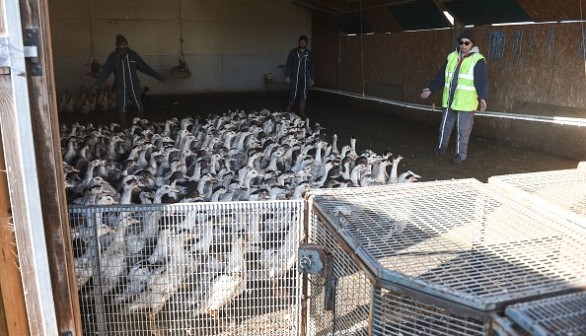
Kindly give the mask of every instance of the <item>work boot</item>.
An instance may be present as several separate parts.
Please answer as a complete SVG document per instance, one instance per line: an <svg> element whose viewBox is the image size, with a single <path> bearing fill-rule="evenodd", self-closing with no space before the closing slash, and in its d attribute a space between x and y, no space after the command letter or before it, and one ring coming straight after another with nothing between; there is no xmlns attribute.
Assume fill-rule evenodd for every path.
<svg viewBox="0 0 586 336"><path fill-rule="evenodd" d="M443 151L439 148L434 148L432 152L431 151L430 156L434 157L438 157L444 155L445 153L445 151Z"/></svg>
<svg viewBox="0 0 586 336"><path fill-rule="evenodd" d="M452 162L454 164L460 164L464 161L459 154L457 154L453 157Z"/></svg>

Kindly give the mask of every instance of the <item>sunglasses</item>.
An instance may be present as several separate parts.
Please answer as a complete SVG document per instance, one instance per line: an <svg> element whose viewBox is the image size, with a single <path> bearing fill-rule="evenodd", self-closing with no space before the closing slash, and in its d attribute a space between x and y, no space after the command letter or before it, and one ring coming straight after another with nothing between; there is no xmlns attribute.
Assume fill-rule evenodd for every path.
<svg viewBox="0 0 586 336"><path fill-rule="evenodd" d="M471 42L469 41L459 41L459 45L463 45L467 46L471 44Z"/></svg>

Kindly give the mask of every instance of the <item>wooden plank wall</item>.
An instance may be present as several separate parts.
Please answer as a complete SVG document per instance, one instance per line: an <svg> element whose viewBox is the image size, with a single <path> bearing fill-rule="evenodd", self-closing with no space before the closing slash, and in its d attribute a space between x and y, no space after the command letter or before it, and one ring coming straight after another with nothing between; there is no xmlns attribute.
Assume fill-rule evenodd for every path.
<svg viewBox="0 0 586 336"><path fill-rule="evenodd" d="M4 152L3 147L2 138L0 135L0 239L0 270L2 270L2 276L0 276L1 304L6 308L0 311L0 335L29 335L27 314L20 271L11 212L11 206L8 187ZM5 109L11 108L12 102L10 75L0 75L0 108Z"/></svg>
<svg viewBox="0 0 586 336"><path fill-rule="evenodd" d="M584 34L581 23L550 23L537 25L485 26L474 28L478 45L483 55L487 58L490 92L488 110L492 111L539 115L586 118L586 78L584 52ZM341 36L338 27L331 23L331 17L313 21L313 49L317 73L317 84L324 87L370 95L412 103L441 106L441 93L436 93L426 101L419 99L420 90L427 86L451 50L455 49L455 34L451 29L356 36ZM586 149L586 136L580 128L573 126L565 127L546 124L524 124L502 120L491 120L483 124L482 118L478 118L479 126L474 128L477 135L574 159L582 160ZM498 36L502 37L503 45L497 46L490 41ZM500 56L494 56L498 46L502 52Z"/></svg>

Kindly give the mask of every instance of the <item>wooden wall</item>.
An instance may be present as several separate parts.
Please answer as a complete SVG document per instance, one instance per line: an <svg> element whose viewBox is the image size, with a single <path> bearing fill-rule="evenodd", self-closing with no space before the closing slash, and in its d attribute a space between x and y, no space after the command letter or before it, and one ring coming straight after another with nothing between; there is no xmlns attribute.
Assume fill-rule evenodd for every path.
<svg viewBox="0 0 586 336"><path fill-rule="evenodd" d="M545 24L502 26L483 26L474 28L478 45L482 54L487 58L490 94L488 104L489 111L539 115L586 118L586 75L582 26L578 23L551 23ZM426 102L419 99L420 90L427 86L444 61L448 53L455 48L456 37L451 29L356 36L343 36L328 17L313 20L313 33L318 85L329 88L420 104L441 106L441 93L435 93ZM478 117L473 135L492 138L506 142L581 160L586 159L586 132L581 128L574 126L558 126L549 124ZM501 46L491 42L491 38L503 41ZM435 118L425 118L430 122L435 122ZM408 116L420 116L404 112Z"/></svg>

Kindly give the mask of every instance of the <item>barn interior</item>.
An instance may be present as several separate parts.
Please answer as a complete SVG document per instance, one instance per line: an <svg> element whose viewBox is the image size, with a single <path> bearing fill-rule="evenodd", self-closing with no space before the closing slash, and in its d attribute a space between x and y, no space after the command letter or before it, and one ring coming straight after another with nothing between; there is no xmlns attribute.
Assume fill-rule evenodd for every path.
<svg viewBox="0 0 586 336"><path fill-rule="evenodd" d="M579 119L577 126L571 124L571 118L583 118L584 55L583 36L579 3L568 4L551 11L534 2L444 1L291 1L277 2L267 1L215 2L179 1L168 3L95 4L91 1L72 4L61 2L50 3L51 37L55 66L55 88L62 105L66 105L64 92L75 93L93 86L92 63L103 64L113 48L115 34L122 33L128 38L130 46L141 54L144 60L167 79L163 82L147 76L141 76L141 85L148 87L152 104L146 108L153 117L163 110L170 115L221 113L231 108L283 110L287 102L283 71L288 51L295 46L298 35L307 34L318 74L316 88L312 91L308 109L313 109L311 121L326 127L326 135L339 133L342 142L356 136L359 148L380 152L396 146L407 146L400 154L417 159L409 169L421 175L423 180L475 177L482 180L499 173L543 170L574 166L584 156L584 136ZM481 146L473 154L479 154L477 158L458 168L426 160L426 155L435 145L440 116L441 92L424 101L419 98L420 91L429 83L455 45L457 34L467 25L474 26L480 49L487 59L490 97L488 109L495 114L476 118L472 146ZM421 129L421 136L404 140L388 135L371 142L368 129L380 122L390 125L405 123ZM186 63L191 74L189 78L174 75L171 70L178 67L178 58ZM88 120L88 114L80 116L79 107L75 113L60 113L61 121ZM218 104L201 105L195 98L218 96ZM517 158L524 155L518 148L530 151L534 162ZM232 97L233 105L222 104L225 96ZM455 21L451 24L443 12L451 13ZM357 98L349 98L341 93L357 94ZM488 150L491 146L500 149L498 154ZM364 98L389 100L382 103ZM336 90L333 95L319 89ZM337 121L347 120L347 124L336 125ZM178 95L182 96L180 105L176 104ZM99 113L95 123L106 114ZM490 167L503 167L492 172ZM327 108L337 104L336 110ZM487 140L495 142L484 146Z"/></svg>
<svg viewBox="0 0 586 336"><path fill-rule="evenodd" d="M413 171L424 181L475 178L484 182L494 175L575 168L586 152L586 115L584 93L586 89L586 34L581 0L555 4L542 0L235 0L117 1L30 0L17 2L4 0L3 36L15 36L12 13L19 9L24 46L37 46L37 57L24 56L30 98L12 94L18 91L15 69L0 71L6 102L30 100L25 111L7 108L1 115L5 161L25 171L20 175L3 177L3 209L10 209L12 204L27 203L27 186L15 187L33 174L43 193L56 196L38 203L44 221L45 232L61 232L45 242L51 252L51 274L43 277L52 283L59 330L80 330L79 317L75 310L76 292L71 290L74 276L60 260L70 260L69 239L60 228L68 226L62 159L64 126L109 124L120 121L115 109L86 107L88 97L99 92L93 85L101 68L114 48L116 34L123 34L132 48L165 79L161 81L139 73L141 88L145 88L145 112L139 116L161 123L174 118L206 118L236 110L256 112L266 109L272 112L285 111L289 94L283 68L288 54L303 33L308 36L317 75L316 84L309 92L307 111L310 127L322 126L321 137L329 143L335 134L341 147L356 139L357 151L370 150L378 154L389 150L403 157L399 172ZM489 95L487 112L477 114L471 139L469 160L459 165L451 164L450 157L434 158L429 155L436 143L441 114L441 92L434 93L427 101L418 97L457 45L457 37L463 29L473 29L478 47L487 60ZM30 308L30 302L44 301L42 284L29 284L29 294L22 292L20 269L13 267L18 259L5 260L1 267L14 275L1 281L0 334L43 334L42 320L45 307ZM15 255L13 228L2 226L3 249ZM2 217L32 218L31 211L26 209L3 210ZM34 245L33 226L15 229L23 237L31 237L28 246ZM26 172L26 155L37 157L35 170ZM32 276L46 268L33 265L20 266ZM0 69L11 68L10 57L0 55ZM139 113L131 109L123 118L129 125ZM114 75L110 75L107 84L112 85ZM31 246L28 255L38 254Z"/></svg>

